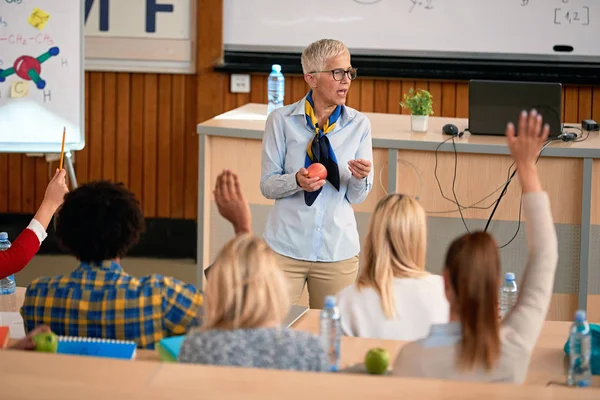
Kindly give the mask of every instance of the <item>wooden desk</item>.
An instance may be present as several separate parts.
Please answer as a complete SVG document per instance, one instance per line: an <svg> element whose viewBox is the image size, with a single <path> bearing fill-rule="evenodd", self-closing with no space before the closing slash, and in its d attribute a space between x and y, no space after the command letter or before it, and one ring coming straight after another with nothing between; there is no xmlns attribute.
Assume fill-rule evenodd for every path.
<svg viewBox="0 0 600 400"><path fill-rule="evenodd" d="M526 383L530 385L538 385L545 386L551 382L562 383L566 382L566 367L563 349L570 325L568 322L546 321L543 328L533 353ZM386 349L390 353L392 364L399 351L407 342L402 341L358 338L343 336L341 347L341 367L346 368L363 362L364 357L369 350L377 347ZM291 327L295 329L318 334L319 328L319 310L310 310ZM145 350L137 350L137 361L160 361L156 351ZM594 387L600 388L600 376L595 376L593 382Z"/></svg>
<svg viewBox="0 0 600 400"><path fill-rule="evenodd" d="M394 378L363 375L309 373L164 363L135 362L87 357L67 356L11 351L0 351L0 382L2 386L2 398L23 400L34 399L94 399L128 400L132 398L153 400L162 399L257 399L279 398L304 400L313 398L356 399L374 398L381 399L397 399L400 395L412 398L478 400L483 396L487 399L519 398L524 399L599 399L600 389L573 389L564 387L518 386L507 384L470 383L434 380Z"/></svg>
<svg viewBox="0 0 600 400"><path fill-rule="evenodd" d="M443 198L434 175L434 168L437 157L439 182L446 196L451 198L456 149L456 195L462 205L471 205L503 186L512 161L504 137L469 135L439 145L451 137L441 134L441 126L451 122L463 131L468 125L468 119L430 117L428 133L413 133L410 129L410 115L366 113L372 124L375 178L372 191L364 203L354 206L360 235L364 239L370 214L378 200L388 192L400 192L417 196L428 213L429 239L430 245L427 252L428 270L434 273L441 273L445 251L450 241L465 231L456 206ZM600 202L600 178L600 161L593 161L600 157L600 136L595 131L583 142L553 142L543 152L538 164L542 182L550 197L560 245L560 256L553 297L548 319L571 321L577 308L587 308L590 321L600 321L600 269L588 267L600 264L600 254L589 252L593 225L600 225L600 214L590 204ZM243 189L253 212L253 230L261 235L273 200L264 199L259 189L261 154L261 142L266 120L266 105L248 104L197 125L199 144L198 242L198 285L202 283L202 268L208 265L225 242L234 235L231 227L218 214L211 195L216 176L227 167L239 174ZM500 244L506 243L514 234L519 220L520 186L517 180L511 183L495 215L491 230ZM515 272L519 283L528 257L524 230L521 225L516 239L501 252L504 271ZM463 214L470 229L482 229L492 209L466 209ZM488 206L498 197L499 191L479 205ZM593 242L600 242L600 229L594 235Z"/></svg>

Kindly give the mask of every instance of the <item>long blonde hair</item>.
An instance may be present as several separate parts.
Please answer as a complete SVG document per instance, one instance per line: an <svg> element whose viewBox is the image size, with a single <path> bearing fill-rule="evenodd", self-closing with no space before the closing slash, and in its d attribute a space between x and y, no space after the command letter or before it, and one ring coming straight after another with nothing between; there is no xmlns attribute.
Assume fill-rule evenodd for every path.
<svg viewBox="0 0 600 400"><path fill-rule="evenodd" d="M257 328L274 323L281 323L289 311L289 296L288 287L283 274L278 267L272 251L262 239L249 234L243 234L229 241L220 252L216 261L211 268L210 275L207 280L204 322L201 329L228 329Z"/></svg>
<svg viewBox="0 0 600 400"><path fill-rule="evenodd" d="M371 218L369 229L365 242L365 261L357 281L357 288L371 287L377 291L381 299L381 305L385 316L390 319L396 315L393 282L393 278L418 278L429 274L425 270L426 246L426 215L423 209L416 199L399 194L389 194L379 201Z"/></svg>

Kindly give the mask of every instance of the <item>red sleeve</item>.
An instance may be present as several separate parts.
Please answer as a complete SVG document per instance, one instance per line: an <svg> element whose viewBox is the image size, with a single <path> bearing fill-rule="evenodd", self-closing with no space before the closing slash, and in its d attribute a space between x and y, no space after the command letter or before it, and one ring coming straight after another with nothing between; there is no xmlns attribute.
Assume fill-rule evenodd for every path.
<svg viewBox="0 0 600 400"><path fill-rule="evenodd" d="M32 259L39 249L40 245L39 239L31 229L25 229L16 239L8 250L4 251L0 251L0 279L3 279L23 269Z"/></svg>

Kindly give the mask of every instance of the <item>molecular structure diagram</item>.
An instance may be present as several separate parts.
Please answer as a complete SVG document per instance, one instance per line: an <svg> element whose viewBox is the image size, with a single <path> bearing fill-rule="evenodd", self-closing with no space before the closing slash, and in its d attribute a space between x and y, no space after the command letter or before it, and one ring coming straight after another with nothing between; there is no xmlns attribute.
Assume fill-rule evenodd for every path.
<svg viewBox="0 0 600 400"><path fill-rule="evenodd" d="M59 54L59 47L52 47L46 52L36 58L26 55L24 55L16 59L12 67L7 69L0 69L0 82L4 82L8 76L15 74L25 80L32 80L38 89L44 89L46 85L46 81L42 79L40 75L41 71L41 64L48 60L50 58Z"/></svg>

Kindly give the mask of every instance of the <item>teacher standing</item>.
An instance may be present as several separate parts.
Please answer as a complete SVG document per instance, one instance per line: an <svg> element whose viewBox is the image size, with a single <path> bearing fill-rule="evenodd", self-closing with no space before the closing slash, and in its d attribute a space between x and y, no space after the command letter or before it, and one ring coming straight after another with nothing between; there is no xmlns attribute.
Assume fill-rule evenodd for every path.
<svg viewBox="0 0 600 400"><path fill-rule="evenodd" d="M352 82L357 76L357 69L352 67L350 53L344 44L336 40L322 39L309 45L302 53L301 61L305 80L311 89L302 100L274 111L268 117L262 144L261 191L266 198L276 200L266 224L264 238L276 255L280 266L289 280L292 303L297 303L307 283L311 308L322 308L325 296L337 294L340 290L354 282L358 273L360 244L354 213L351 205L363 202L373 186L371 123L365 115L344 105ZM315 161L323 164L327 170L327 180L309 176L306 168Z"/></svg>

